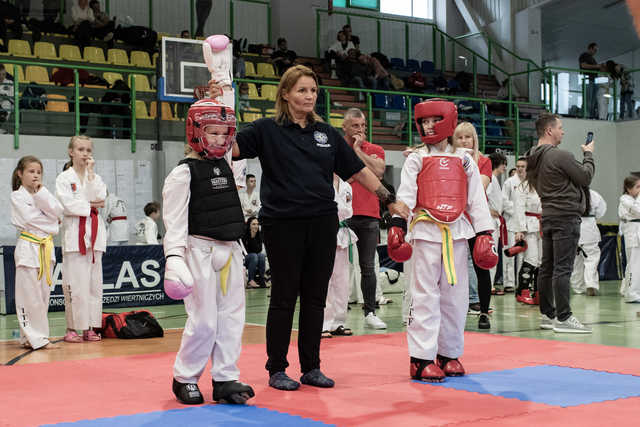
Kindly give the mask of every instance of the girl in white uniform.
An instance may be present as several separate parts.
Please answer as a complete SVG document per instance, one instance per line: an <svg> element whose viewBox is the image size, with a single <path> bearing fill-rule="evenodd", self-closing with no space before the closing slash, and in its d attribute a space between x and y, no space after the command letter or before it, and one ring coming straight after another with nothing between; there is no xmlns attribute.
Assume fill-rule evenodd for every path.
<svg viewBox="0 0 640 427"><path fill-rule="evenodd" d="M624 193L620 198L618 210L622 232L624 236L627 261L626 265L625 276L621 284L621 293L624 297L625 301L631 303L640 303L640 196L640 177L631 175L624 179Z"/></svg>
<svg viewBox="0 0 640 427"><path fill-rule="evenodd" d="M529 304L537 304L537 288L536 284L537 274L542 258L542 251L541 224L540 224L542 212L541 201L535 189L525 180L520 183L515 189L515 199L514 214L518 230L515 236L516 241L524 240L527 245L527 249L524 254L523 262L518 274L518 288L516 292L516 300Z"/></svg>
<svg viewBox="0 0 640 427"><path fill-rule="evenodd" d="M64 208L62 245L63 253L63 290L65 298L65 313L67 325L67 331L64 338L66 342L76 343L84 341L100 341L101 337L92 329L102 327L102 296L103 290L102 257L106 249L106 229L102 217L98 215L98 208L103 207L107 189L100 176L94 172L95 161L92 156L92 142L89 137L81 135L72 137L68 149L72 166L58 176L56 180L56 195ZM82 338L76 331L82 331Z"/></svg>
<svg viewBox="0 0 640 427"><path fill-rule="evenodd" d="M575 293L581 294L586 292L588 296L596 296L599 291L599 278L598 267L600 259L600 251L599 244L601 237L596 221L606 214L607 205L601 195L593 190L590 190L590 211L588 216L582 217L579 243L578 241L579 249L574 262L574 266L570 281L571 286Z"/></svg>
<svg viewBox="0 0 640 427"><path fill-rule="evenodd" d="M47 317L53 268L56 261L52 238L59 230L58 222L63 210L59 202L42 184L42 163L35 156L25 156L19 160L12 177L11 212L11 221L19 233L14 255L16 269L15 276L15 295L16 311L20 328L20 344L33 349L48 348L57 347L49 341L49 326Z"/></svg>
<svg viewBox="0 0 640 427"><path fill-rule="evenodd" d="M334 174L335 201L338 209L339 229L337 235L337 245L333 271L329 282L324 315L322 338L329 338L335 335L347 336L352 335L352 331L344 326L346 321L350 288L349 276L352 269L353 262L354 246L357 241L357 236L346 224L346 220L352 216L352 190L350 185Z"/></svg>

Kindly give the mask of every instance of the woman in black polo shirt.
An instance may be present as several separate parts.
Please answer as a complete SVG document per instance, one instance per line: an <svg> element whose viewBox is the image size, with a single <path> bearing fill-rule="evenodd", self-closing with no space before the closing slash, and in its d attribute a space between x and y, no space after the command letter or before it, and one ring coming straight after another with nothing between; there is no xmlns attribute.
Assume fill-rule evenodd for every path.
<svg viewBox="0 0 640 427"><path fill-rule="evenodd" d="M407 218L408 208L395 200L375 176L362 162L337 131L321 119L314 111L318 89L317 77L313 71L305 66L298 65L288 69L282 77L278 87L275 118L258 119L237 134L237 142L233 148L234 159L259 158L262 167L260 220L264 242L272 274L272 288L266 328L268 362L265 367L270 373L269 385L280 390L295 390L301 385L286 375L288 349L297 297L300 296L298 350L302 373L300 380L303 384L321 387L333 387L334 381L326 377L320 370L319 352L325 301L335 255L338 225L337 208L334 200L333 177L334 172L344 180L354 179L373 192L394 212ZM212 81L210 85L210 92L214 97L221 89Z"/></svg>

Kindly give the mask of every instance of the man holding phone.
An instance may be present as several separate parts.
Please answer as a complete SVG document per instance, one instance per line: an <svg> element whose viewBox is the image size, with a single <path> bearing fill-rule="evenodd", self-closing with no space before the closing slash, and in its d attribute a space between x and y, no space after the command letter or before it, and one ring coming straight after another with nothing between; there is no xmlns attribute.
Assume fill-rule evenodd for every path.
<svg viewBox="0 0 640 427"><path fill-rule="evenodd" d="M570 280L579 239L581 218L589 209L589 187L595 171L595 166L593 156L594 144L592 132L582 148L584 158L580 164L570 152L558 148L564 135L561 119L556 114L542 113L536 122L536 131L539 138L538 145L527 151L527 180L537 191L542 203L542 218L543 248L542 259L537 283L540 297L541 329L552 329L558 333L591 333L591 329L583 324L572 314L569 301L570 295Z"/></svg>

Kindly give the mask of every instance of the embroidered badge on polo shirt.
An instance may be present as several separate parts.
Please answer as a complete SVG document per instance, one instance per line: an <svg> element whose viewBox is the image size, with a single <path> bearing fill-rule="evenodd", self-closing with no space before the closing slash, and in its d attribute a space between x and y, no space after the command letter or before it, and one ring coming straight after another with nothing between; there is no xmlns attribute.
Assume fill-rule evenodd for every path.
<svg viewBox="0 0 640 427"><path fill-rule="evenodd" d="M316 144L317 146L326 148L331 146L328 142L328 137L326 133L319 131L314 131L314 138L317 143Z"/></svg>

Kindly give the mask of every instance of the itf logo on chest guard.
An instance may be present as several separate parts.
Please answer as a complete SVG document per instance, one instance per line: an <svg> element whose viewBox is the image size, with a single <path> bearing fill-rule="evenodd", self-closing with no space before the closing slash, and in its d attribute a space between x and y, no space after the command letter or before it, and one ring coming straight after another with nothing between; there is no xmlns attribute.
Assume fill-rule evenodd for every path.
<svg viewBox="0 0 640 427"><path fill-rule="evenodd" d="M314 131L314 140L316 141L316 145L320 147L326 148L331 146L328 142L328 137L326 133L319 131Z"/></svg>
<svg viewBox="0 0 640 427"><path fill-rule="evenodd" d="M228 179L225 177L220 177L221 171L218 167L214 167L213 170L213 174L217 177L211 178L212 189L217 190L224 189L228 187Z"/></svg>

